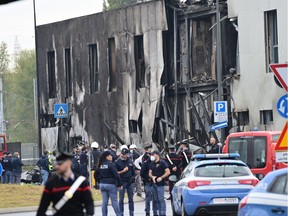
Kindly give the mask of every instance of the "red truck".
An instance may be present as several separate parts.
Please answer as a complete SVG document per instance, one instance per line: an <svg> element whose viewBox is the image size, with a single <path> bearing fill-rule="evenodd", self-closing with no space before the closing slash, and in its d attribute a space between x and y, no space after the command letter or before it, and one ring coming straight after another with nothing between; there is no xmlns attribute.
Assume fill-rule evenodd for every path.
<svg viewBox="0 0 288 216"><path fill-rule="evenodd" d="M7 152L6 136L7 135L0 134L0 157L2 157L3 153L3 152Z"/></svg>
<svg viewBox="0 0 288 216"><path fill-rule="evenodd" d="M287 163L276 163L275 152L275 146L278 139L282 131L250 131L248 132L244 132L232 133L226 138L225 145L223 148L223 153L233 153L235 152L240 154L240 159L248 165L255 176L260 180L271 171L278 169L287 167L288 165Z"/></svg>

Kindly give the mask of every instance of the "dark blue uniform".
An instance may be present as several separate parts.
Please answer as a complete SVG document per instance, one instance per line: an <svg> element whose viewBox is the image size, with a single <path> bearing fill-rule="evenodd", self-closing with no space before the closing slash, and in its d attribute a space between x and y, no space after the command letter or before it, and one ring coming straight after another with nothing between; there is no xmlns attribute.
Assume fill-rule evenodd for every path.
<svg viewBox="0 0 288 216"><path fill-rule="evenodd" d="M153 162L150 165L150 170L152 170L152 175L158 177L160 177L164 175L165 173L165 169L169 168L168 167L167 163L163 160L159 160L157 163ZM159 186L163 186L165 185L165 181L164 179L160 182L155 183Z"/></svg>
<svg viewBox="0 0 288 216"><path fill-rule="evenodd" d="M101 164L99 168L95 173L95 178L97 182L105 184L113 184L117 186L118 187L122 186L121 180L119 175L113 163L109 161L104 161L102 165Z"/></svg>
<svg viewBox="0 0 288 216"><path fill-rule="evenodd" d="M125 190L127 191L129 203L129 210L130 216L134 216L134 203L133 199L134 191L133 193L134 187L134 183L135 173L133 163L128 157L127 160L122 160L120 156L115 162L115 165L118 171L122 171L125 167L128 167L128 171L120 175L121 181L123 185L123 190L122 188L119 192L119 205L122 215L124 215L124 198Z"/></svg>
<svg viewBox="0 0 288 216"><path fill-rule="evenodd" d="M99 182L99 188L100 188L102 195L102 215L107 215L108 213L108 209L107 209L109 197L111 198L111 202L116 216L121 216L121 212L118 204L117 197L117 187L123 186L122 185L119 175L114 164L108 160L104 160L102 164L100 164L99 169L97 169L94 176L98 184Z"/></svg>
<svg viewBox="0 0 288 216"><path fill-rule="evenodd" d="M155 178L156 183L153 184L153 198L155 202L156 208L156 213L160 212L159 213L159 215L166 215L166 205L164 196L165 186L165 181L163 178L161 182L157 182L157 178L162 177L165 173L166 169L168 169L168 166L165 161L160 159L158 162L152 162L151 161L149 173L150 171L152 172L152 176L156 176L156 180Z"/></svg>

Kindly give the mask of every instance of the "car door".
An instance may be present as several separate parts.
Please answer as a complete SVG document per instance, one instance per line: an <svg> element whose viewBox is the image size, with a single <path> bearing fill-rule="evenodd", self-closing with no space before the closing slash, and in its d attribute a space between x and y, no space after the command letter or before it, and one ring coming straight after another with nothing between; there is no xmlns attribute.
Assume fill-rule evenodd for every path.
<svg viewBox="0 0 288 216"><path fill-rule="evenodd" d="M270 186L267 191L269 193L270 205L266 205L265 207L268 214L271 215L280 215L286 216L288 213L288 209L287 204L288 200L287 196L288 194L287 187L287 174L283 174L276 177L272 184Z"/></svg>

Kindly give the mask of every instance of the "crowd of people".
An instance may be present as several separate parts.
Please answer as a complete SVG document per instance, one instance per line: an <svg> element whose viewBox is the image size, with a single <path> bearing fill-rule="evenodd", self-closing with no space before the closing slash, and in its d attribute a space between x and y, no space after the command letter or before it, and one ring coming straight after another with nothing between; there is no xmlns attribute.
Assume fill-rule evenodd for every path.
<svg viewBox="0 0 288 216"><path fill-rule="evenodd" d="M0 157L0 162L2 166L2 175L0 176L1 180L1 183L6 184L20 184L22 170L22 166L24 166L25 165L21 162L20 155L18 152L14 152L12 155L12 152L4 152L2 157Z"/></svg>
<svg viewBox="0 0 288 216"><path fill-rule="evenodd" d="M165 185L169 184L169 191L171 192L174 184L180 177L181 173L190 161L191 159L191 152L190 152L187 144L183 143L180 145L177 153L175 145L169 145L169 152L166 154L160 154L160 152L152 149L152 144L148 143L144 143L142 155L137 149L137 146L133 144L129 146L123 145L119 148L120 154L115 157L117 151L116 146L112 143L109 149L105 149L102 153L99 149L99 145L92 144L92 154L98 156L94 158L94 164L96 184L96 188L100 188L102 195L102 215L104 216L108 215L107 210L108 199L110 198L116 216L128 215L128 213L124 214L124 207L123 202L125 193L127 194L128 200L129 216L134 216L134 203L133 196L136 191L137 196L142 196L142 190L141 186L143 181L145 196L145 214L149 216L152 209L154 216L158 215L162 216L166 215L166 203L164 195L165 189ZM170 200L170 197L165 198Z"/></svg>
<svg viewBox="0 0 288 216"><path fill-rule="evenodd" d="M72 187L79 177L77 176L83 176L87 179L89 174L88 169L94 170L95 188L100 190L102 195L102 216L108 216L108 202L110 198L116 216L121 216L125 215L134 216L134 194L142 198L142 187L143 185L145 196L145 215L149 216L152 210L154 216L166 216L166 200L171 199L171 191L174 185L179 179L183 170L190 162L192 154L187 143L183 142L176 149L176 145L168 145L166 151L161 152L152 149L152 143L145 143L142 150L140 152L135 144L123 145L118 149L116 145L112 144L108 147L101 148L97 142L93 142L90 146L92 152L88 152L89 146L75 146L71 155L67 155L61 154L57 157L46 151L36 164L40 168L42 179L42 183L45 187L38 212L38 216L42 216L47 208L48 201L53 202L56 207L61 200L55 199L53 193L61 193L53 187L62 188L67 184ZM221 153L221 145L213 138L210 139L210 149L208 153ZM89 199L85 200L86 204L86 211L93 213L91 205L91 192L88 192ZM124 201L125 193L128 200L128 212L124 213ZM165 198L165 185L169 186L170 196ZM87 185L87 180L82 187L84 187L82 196L86 193ZM61 194L65 197L67 192L62 191ZM7 179L7 165L5 169ZM49 182L47 176L51 176ZM7 159L12 156L8 154ZM64 208L68 212L71 210ZM17 154L13 157L17 158ZM12 165L13 160L10 159ZM56 175L52 175L54 171ZM78 207L83 210L83 207Z"/></svg>

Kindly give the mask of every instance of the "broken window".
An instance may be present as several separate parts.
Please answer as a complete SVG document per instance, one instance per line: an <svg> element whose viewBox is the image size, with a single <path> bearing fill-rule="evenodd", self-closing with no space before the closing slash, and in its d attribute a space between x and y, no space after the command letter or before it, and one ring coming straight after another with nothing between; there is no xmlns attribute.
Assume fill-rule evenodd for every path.
<svg viewBox="0 0 288 216"><path fill-rule="evenodd" d="M273 111L271 110L261 110L260 113L260 124L263 125L269 124L273 123Z"/></svg>
<svg viewBox="0 0 288 216"><path fill-rule="evenodd" d="M143 35L139 35L134 37L134 56L135 60L136 76L136 87L137 89L145 87L145 65L144 54Z"/></svg>
<svg viewBox="0 0 288 216"><path fill-rule="evenodd" d="M241 112L238 112L238 125L248 125L249 123L249 111L245 111Z"/></svg>
<svg viewBox="0 0 288 216"><path fill-rule="evenodd" d="M98 61L98 57L97 44L92 44L88 46L89 48L89 63L90 81L90 92L91 94L99 92L99 86L100 86L99 82L99 78Z"/></svg>
<svg viewBox="0 0 288 216"><path fill-rule="evenodd" d="M272 63L278 63L278 37L277 18L277 11L275 10L271 10L273 11L269 11L265 12L264 16L265 18L265 42L266 66L266 71L267 73L271 72L269 65Z"/></svg>
<svg viewBox="0 0 288 216"><path fill-rule="evenodd" d="M66 48L68 49L65 49L65 65L66 81L66 97L68 97L72 96L72 82L71 65L71 53L70 48Z"/></svg>
<svg viewBox="0 0 288 216"><path fill-rule="evenodd" d="M48 84L49 98L55 98L56 96L56 83L55 66L55 51L50 51L47 53L48 71Z"/></svg>
<svg viewBox="0 0 288 216"><path fill-rule="evenodd" d="M204 18L198 19L193 19L191 23L192 25L191 51L192 75L192 80L197 81L206 82L207 78L212 76L212 71L215 71L215 66L213 58L215 58L215 56L212 49L213 45L212 38L213 34L212 33L214 29L211 31L209 30L212 25L211 17ZM183 41L185 38L183 36ZM181 34L180 37L181 39Z"/></svg>
<svg viewBox="0 0 288 216"><path fill-rule="evenodd" d="M117 68L116 61L116 53L115 38L109 38L108 41L108 45L109 63L109 86L108 91L110 92L115 91L117 90L116 73Z"/></svg>

